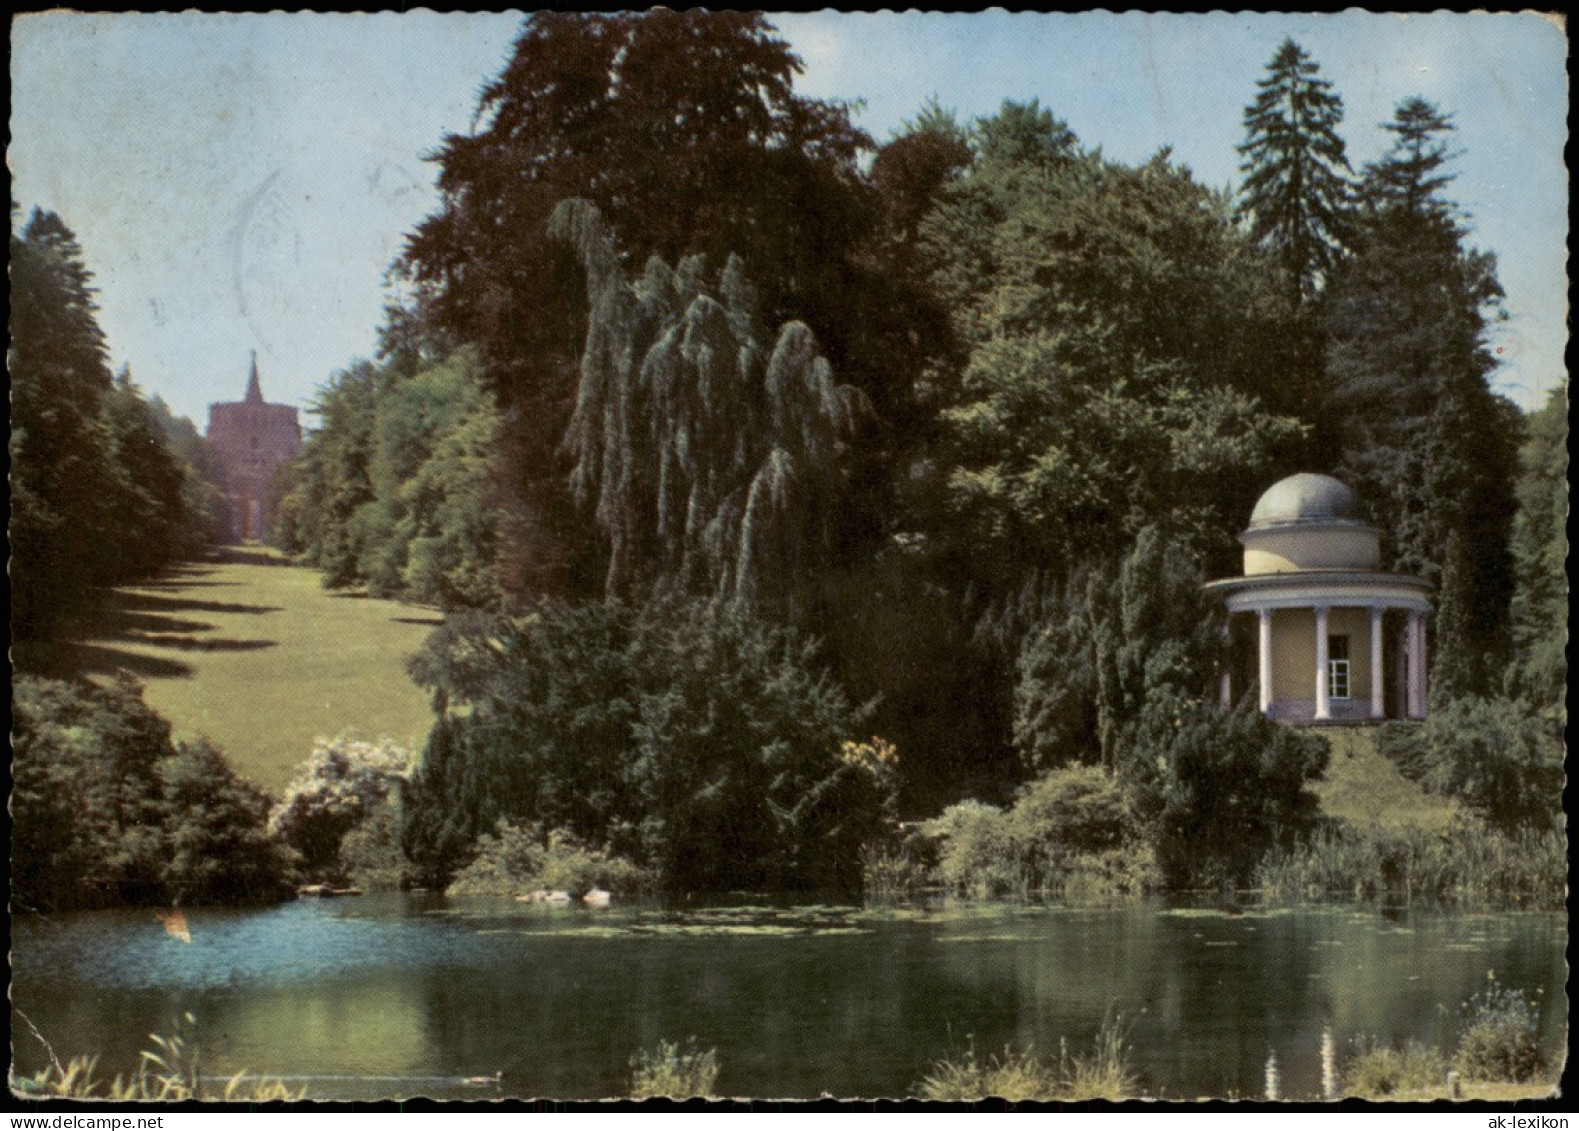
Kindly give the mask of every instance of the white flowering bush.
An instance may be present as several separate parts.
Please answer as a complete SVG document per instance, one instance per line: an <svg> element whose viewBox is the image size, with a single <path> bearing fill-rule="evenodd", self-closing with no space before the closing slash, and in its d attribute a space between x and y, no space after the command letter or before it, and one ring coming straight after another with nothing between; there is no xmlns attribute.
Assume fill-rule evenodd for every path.
<svg viewBox="0 0 1579 1131"><path fill-rule="evenodd" d="M331 740L318 738L311 755L286 790L282 802L271 814L269 830L300 853L303 872L313 879L341 880L346 878L341 849L349 834L370 818L383 818L398 801L400 784L408 777L414 765L412 751L385 738L373 743L343 735Z"/></svg>

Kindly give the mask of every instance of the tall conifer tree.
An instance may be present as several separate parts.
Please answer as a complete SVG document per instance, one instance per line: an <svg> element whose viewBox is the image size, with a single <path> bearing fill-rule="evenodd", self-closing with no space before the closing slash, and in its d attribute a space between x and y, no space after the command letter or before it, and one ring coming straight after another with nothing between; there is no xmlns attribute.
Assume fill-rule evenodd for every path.
<svg viewBox="0 0 1579 1131"><path fill-rule="evenodd" d="M24 228L11 236L11 336L7 364L12 385L10 451L11 464L12 628L18 638L43 637L95 582L106 581L104 563L111 517L105 505L114 493L105 455L112 443L102 408L113 386L104 337L98 324L92 279L74 234L56 214L35 209Z"/></svg>
<svg viewBox="0 0 1579 1131"><path fill-rule="evenodd" d="M1284 267L1293 304L1300 307L1314 295L1348 243L1350 167L1338 129L1343 119L1343 102L1329 81L1319 78L1319 65L1290 38L1279 47L1258 87L1259 94L1243 114L1247 140L1237 148L1245 159L1240 169L1246 174L1238 215L1249 220L1253 236L1276 251Z"/></svg>
<svg viewBox="0 0 1579 1131"><path fill-rule="evenodd" d="M1496 364L1487 342L1490 324L1503 316L1494 258L1467 245L1468 231L1458 207L1442 193L1452 179L1446 134L1453 129L1450 117L1419 97L1401 102L1388 129L1395 142L1384 158L1366 167L1355 253L1334 277L1323 304L1328 341L1327 378L1342 433L1340 471L1369 499L1384 530L1389 559L1396 568L1424 575L1436 583L1436 644L1433 650L1433 695L1483 694L1499 686L1506 656L1512 569L1509 547L1519 427L1518 412L1488 385Z"/></svg>

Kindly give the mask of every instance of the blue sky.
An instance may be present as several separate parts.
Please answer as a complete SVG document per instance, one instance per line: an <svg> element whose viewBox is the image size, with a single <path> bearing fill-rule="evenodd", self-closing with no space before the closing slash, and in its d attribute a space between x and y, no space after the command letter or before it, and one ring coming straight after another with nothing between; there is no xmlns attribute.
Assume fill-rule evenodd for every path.
<svg viewBox="0 0 1579 1131"><path fill-rule="evenodd" d="M12 24L12 196L24 207L53 208L76 230L100 289L101 318L116 365L128 361L138 382L202 424L208 402L242 395L249 350L257 349L268 397L305 405L332 371L371 352L384 301L383 275L407 231L434 207L433 166L422 159L447 132L467 130L480 88L503 67L519 24L519 14L231 15L102 15L58 12L22 16ZM1004 98L1040 98L1086 142L1125 162L1143 160L1165 144L1208 185L1236 184L1242 112L1278 43L1290 35L1311 53L1346 101L1345 136L1356 168L1387 147L1381 124L1402 97L1421 93L1455 116L1460 157L1452 194L1470 213L1476 244L1497 253L1511 319L1497 330L1498 386L1527 408L1564 380L1567 214L1565 33L1535 14L1312 15L948 14L826 12L773 17L807 67L797 89L813 96L865 100L858 121L880 141L931 94L966 118L994 111Z"/></svg>

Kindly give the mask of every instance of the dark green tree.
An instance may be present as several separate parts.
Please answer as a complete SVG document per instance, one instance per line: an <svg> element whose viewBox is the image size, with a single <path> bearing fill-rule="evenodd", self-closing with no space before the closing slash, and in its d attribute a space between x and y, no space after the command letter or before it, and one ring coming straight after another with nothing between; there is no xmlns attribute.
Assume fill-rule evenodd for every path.
<svg viewBox="0 0 1579 1131"><path fill-rule="evenodd" d="M123 367L116 375L103 407L112 446L107 454L115 474L114 514L118 516L113 544L118 561L114 570L117 576L134 576L153 572L180 550L192 548L185 471L172 449L153 410L131 378L129 368Z"/></svg>
<svg viewBox="0 0 1579 1131"><path fill-rule="evenodd" d="M12 631L21 640L44 638L91 601L94 588L152 572L191 546L183 472L149 406L126 371L112 378L104 338L97 322L94 285L74 235L55 214L35 209L24 228L11 234L11 338L8 353L12 411L9 450L11 459Z"/></svg>
<svg viewBox="0 0 1579 1131"><path fill-rule="evenodd" d="M11 335L7 361L11 384L11 458L12 632L22 640L46 635L85 598L93 584L108 580L114 476L106 459L112 442L102 408L113 387L104 337L98 325L92 280L75 237L57 215L35 209L23 230L11 232Z"/></svg>
<svg viewBox="0 0 1579 1131"><path fill-rule="evenodd" d="M1318 290L1349 242L1350 168L1338 130L1343 118L1343 102L1329 81L1319 77L1320 68L1298 44L1287 38L1269 63L1253 103L1244 110L1245 142L1238 147L1245 175L1238 214L1248 220L1253 238L1274 250L1282 266L1291 300L1296 308L1307 302Z"/></svg>
<svg viewBox="0 0 1579 1131"><path fill-rule="evenodd" d="M1459 154L1449 151L1445 136L1454 129L1450 116L1420 96L1410 96L1398 104L1393 120L1381 127L1393 136L1391 151L1384 160L1367 167L1364 188L1366 203L1396 209L1407 215L1435 218L1451 223L1455 208L1439 194L1455 177L1446 171L1446 164Z"/></svg>
<svg viewBox="0 0 1579 1131"><path fill-rule="evenodd" d="M331 586L365 585L374 595L402 597L447 608L497 606L502 599L497 536L504 517L496 486L500 427L494 402L483 386L476 350L466 348L438 357L428 353L389 357L379 364L360 362L336 377L320 396L317 408L322 426L310 435L298 459L285 476L276 512L276 533L281 544L322 568Z"/></svg>
<svg viewBox="0 0 1579 1131"><path fill-rule="evenodd" d="M1566 722L1567 663L1565 654L1570 593L1565 570L1568 553L1566 530L1569 509L1568 472L1568 407L1565 387L1554 388L1545 405L1527 418L1527 436L1520 454L1521 469L1516 488L1517 506L1512 533L1515 586L1511 605L1513 660L1509 683L1514 694L1526 700L1559 733Z"/></svg>
<svg viewBox="0 0 1579 1131"><path fill-rule="evenodd" d="M1431 791L1453 797L1505 833L1527 828L1546 830L1561 818L1564 750L1561 735L1523 703L1501 697L1469 696L1436 706L1423 726L1388 725L1380 734L1379 750L1398 765L1401 772Z"/></svg>
<svg viewBox="0 0 1579 1131"><path fill-rule="evenodd" d="M1279 395L1288 305L1273 284L1276 264L1233 221L1230 201L1204 188L1166 152L1133 169L1086 150L1043 108L1010 108L975 131L1003 142L942 188L921 224L918 252L958 347L921 369L917 399L936 411L935 422L905 454L895 479L894 537L880 579L840 620L882 640L904 640L905 655L925 656L948 677L903 688L913 717L928 717L927 733L913 734L883 714L898 692L892 681L849 679L858 695L882 691L881 726L908 750L907 780L928 785L911 793L944 803L965 794L999 801L1027 762L1014 753L1043 745L1033 732L1065 708L1015 704L1020 647L1056 615L1042 604L1046 593L1084 601L1084 576L1114 575L1148 526L1226 570L1233 535L1274 469L1292 462L1304 429L1267 399ZM1047 758L1099 757L1095 675L1066 705L1074 742L1049 736ZM970 726L947 729L923 703L965 704ZM930 636L888 628L924 608ZM842 657L840 627L826 630Z"/></svg>
<svg viewBox="0 0 1579 1131"><path fill-rule="evenodd" d="M287 854L266 832L268 797L235 775L213 747L172 742L169 723L144 705L136 684L126 679L104 688L22 676L13 688L12 901L18 907L43 910L150 903L251 902L281 898L286 892Z"/></svg>
<svg viewBox="0 0 1579 1131"><path fill-rule="evenodd" d="M1033 98L1028 104L1006 99L997 114L978 119L975 126L976 145L982 165L986 168L1048 168L1074 157L1078 150L1078 139L1067 124Z"/></svg>
<svg viewBox="0 0 1579 1131"><path fill-rule="evenodd" d="M1432 694L1444 698L1499 689L1507 657L1512 564L1509 546L1520 423L1516 409L1488 385L1496 364L1487 342L1491 323L1503 316L1494 258L1467 246L1468 230L1456 205L1446 199L1449 118L1418 98L1401 102L1393 123L1394 145L1386 156L1366 168L1354 255L1334 275L1323 302L1330 408L1339 430L1339 472L1366 497L1384 533L1385 554L1393 567L1425 576L1437 584Z"/></svg>
<svg viewBox="0 0 1579 1131"><path fill-rule="evenodd" d="M222 537L224 532L225 504L222 469L207 442L190 419L176 415L160 397L156 395L148 400L148 407L182 473L182 491L187 519L182 551L183 555L195 555L210 543Z"/></svg>
<svg viewBox="0 0 1579 1131"><path fill-rule="evenodd" d="M287 551L304 554L307 561L323 571L323 584L330 588L350 586L364 579L359 569L356 537L351 522L358 509L375 499L369 467L373 452L372 439L380 388L392 381L392 375L361 359L333 376L320 392L312 408L320 423L308 436L299 455L285 475L275 519L274 540Z"/></svg>
<svg viewBox="0 0 1579 1131"><path fill-rule="evenodd" d="M569 608L545 604L527 618L458 617L435 633L413 664L413 675L435 691L444 713L407 793L405 845L419 869L444 882L501 818L557 829L657 872L668 891L819 888L859 889L861 847L878 833L889 789L881 769L843 750L860 720L840 689L814 665L809 646L792 635L724 610L658 602L636 609L608 602Z"/></svg>
<svg viewBox="0 0 1579 1131"><path fill-rule="evenodd" d="M621 250L635 265L656 254L672 264L699 253L718 265L737 252L762 287L763 312L772 325L794 316L807 320L838 365L862 357L851 369L879 402L904 392L885 345L860 331L860 269L854 252L875 221L855 160L871 144L840 104L807 99L792 92L800 62L759 13L654 10L640 13L582 14L543 12L528 16L504 72L483 90L474 132L447 137L437 153L441 209L416 228L400 264L417 289L421 317L481 348L486 373L507 411L503 426L526 518L510 529L524 582L537 589L596 588L579 554L588 533L569 498L557 449L574 404L576 363L585 334L584 290L569 249L555 251L547 231L551 210L563 200L585 197L601 208Z"/></svg>
<svg viewBox="0 0 1579 1131"><path fill-rule="evenodd" d="M1278 300L1264 286L1266 259L1234 228L1226 201L1203 188L1163 153L1136 170L1084 153L1048 167L1042 159L986 164L951 190L923 227L937 286L970 353L959 373L939 375L942 434L932 461L917 470L937 484L941 505L935 522L951 531L978 582L1002 595L1013 593L1038 568L1064 574L1082 557L1121 558L1143 527L1158 523L1207 545L1225 540L1248 509L1274 458L1301 435L1299 424L1262 407L1266 357L1280 325ZM989 563L1015 576L983 576Z"/></svg>
<svg viewBox="0 0 1579 1131"><path fill-rule="evenodd" d="M1028 636L1020 651L1015 696L1015 745L1031 772L1043 773L1071 762L1100 763L1110 771L1118 769L1124 728L1159 694L1181 699L1203 693L1205 680L1220 657L1219 612L1204 591L1197 559L1187 546L1148 526L1118 568L1084 568Z"/></svg>
<svg viewBox="0 0 1579 1131"><path fill-rule="evenodd" d="M1126 724L1120 744L1120 773L1136 791L1137 810L1154 834L1159 864L1168 887L1181 888L1245 884L1269 848L1290 846L1313 827L1320 804L1308 785L1324 774L1329 755L1326 738L1269 720L1247 701L1230 712L1194 697L1151 696L1137 716Z"/></svg>

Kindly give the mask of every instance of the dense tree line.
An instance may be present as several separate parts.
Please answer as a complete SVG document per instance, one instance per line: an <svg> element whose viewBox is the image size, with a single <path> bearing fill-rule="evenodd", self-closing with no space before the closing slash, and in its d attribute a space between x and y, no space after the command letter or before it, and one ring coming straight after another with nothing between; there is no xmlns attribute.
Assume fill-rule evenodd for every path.
<svg viewBox="0 0 1579 1131"><path fill-rule="evenodd" d="M1566 578L1568 501L1568 406L1565 388L1552 391L1545 405L1530 418L1527 437L1521 452L1521 471L1516 489L1518 498L1512 533L1515 577L1511 624L1515 660L1510 673L1510 690L1538 711L1554 734L1561 736L1566 719L1569 588Z"/></svg>
<svg viewBox="0 0 1579 1131"><path fill-rule="evenodd" d="M23 676L13 682L11 903L27 911L137 904L272 901L284 893L291 863L287 850L269 836L266 822L269 800L261 790L236 776L219 751L206 743L173 742L170 725L142 702L139 689L127 679L105 688Z"/></svg>
<svg viewBox="0 0 1579 1131"><path fill-rule="evenodd" d="M1566 401L1560 395L1528 421L1493 390L1489 332L1502 315L1496 265L1450 198L1452 117L1419 97L1398 103L1387 153L1356 171L1344 146L1342 96L1292 40L1279 46L1244 115L1243 186L1214 192L1164 150L1135 166L1110 159L1033 98L967 123L932 100L881 145L853 125L848 105L796 94L800 62L761 15L655 12L529 15L504 71L483 89L473 130L438 147L440 207L409 236L377 356L332 376L315 405L319 425L277 485L275 540L324 572L324 583L438 605L453 614L413 665L438 715L419 766L373 774L357 830L338 813L351 763L330 750L275 821L315 874L403 876L432 884L567 850L674 890L745 887L853 889L895 812L940 817L949 860L1001 855L1007 890L1111 868L1126 887L1236 882L1312 828L1324 743L1206 694L1227 646L1202 580L1237 570L1234 537L1264 487L1294 470L1331 471L1357 488L1382 532L1383 565L1433 582L1432 724L1390 728L1380 744L1407 774L1507 831L1542 823L1558 772L1565 705ZM14 631L47 634L86 594L195 549L220 516L214 471L195 429L109 369L82 252L60 219L39 211L12 238ZM32 683L19 701L18 821L25 889L38 904L244 895L276 885L289 863L261 824L264 801L228 777L215 751L178 745L132 694ZM88 821L60 806L68 778L99 798Z"/></svg>
<svg viewBox="0 0 1579 1131"><path fill-rule="evenodd" d="M204 546L210 533L215 495L212 478L198 462L197 448L162 403L145 398L126 368L112 375L105 338L97 322L94 283L74 234L56 214L36 209L19 231L14 218L10 241L12 302L7 362L11 385L11 466L12 632L21 640L45 638L91 599L94 588L141 576Z"/></svg>
<svg viewBox="0 0 1579 1131"><path fill-rule="evenodd" d="M497 545L501 523L494 478L501 425L482 386L474 349L459 349L438 359L390 357L383 364L359 363L337 374L322 391L315 406L320 423L277 485L273 538L277 544L321 569L327 586L365 585L372 593L450 607L492 607L500 598Z"/></svg>
<svg viewBox="0 0 1579 1131"><path fill-rule="evenodd" d="M847 107L795 94L798 61L761 16L659 13L529 16L505 71L485 88L472 134L447 138L436 153L443 203L413 234L397 269L407 288L384 328L384 356L336 376L282 509L282 537L339 583L506 614L503 634L449 639L446 664L480 664L510 686L443 718L414 789L430 812L408 814L410 846L454 863L503 816L653 860L661 850L582 813L562 795L579 771L552 761L503 764L499 737L547 751L590 722L571 693L537 702L530 670L561 671L561 619L623 617L647 633L675 609L820 639L817 661L900 750L900 806L924 814L966 795L1003 803L1028 779L1094 765L1122 784L1170 875L1193 871L1162 849L1186 826L1215 831L1200 875L1238 876L1311 815L1302 785L1323 759L1200 701L1225 646L1200 581L1235 571L1234 539L1260 490L1294 470L1333 472L1357 488L1383 533L1384 565L1434 582L1434 705L1513 695L1506 710L1560 717L1564 657L1549 626L1562 606L1560 408L1527 423L1491 386L1490 331L1502 314L1494 258L1472 246L1469 219L1449 198L1451 117L1418 97L1398 103L1388 152L1356 172L1342 140L1343 98L1292 40L1279 46L1244 116L1243 185L1237 193L1207 189L1165 149L1137 166L1110 160L1034 99L967 123L933 101L880 145L853 127ZM599 733L614 777L649 763L634 715ZM682 675L629 674L641 695L682 696ZM624 636L577 662L625 671ZM697 801L661 791L660 825ZM1234 823L1259 805L1255 836L1236 842ZM523 693L536 713L499 722ZM1503 705L1469 717L1506 721Z"/></svg>

